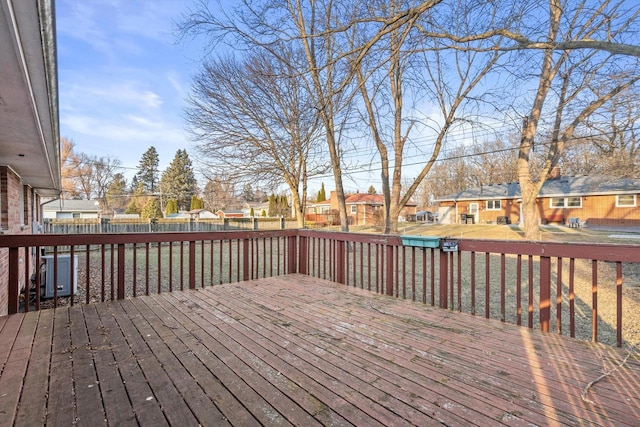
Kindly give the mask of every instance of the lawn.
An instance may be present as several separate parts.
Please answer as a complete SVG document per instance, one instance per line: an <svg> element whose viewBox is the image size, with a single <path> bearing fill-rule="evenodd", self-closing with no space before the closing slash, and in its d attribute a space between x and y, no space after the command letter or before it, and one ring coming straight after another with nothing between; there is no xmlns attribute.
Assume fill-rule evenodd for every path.
<svg viewBox="0 0 640 427"><path fill-rule="evenodd" d="M403 235L425 235L443 237L477 239L506 240L524 240L524 229L517 225L508 225L444 224L399 223L399 233ZM616 228L594 227L572 228L565 226L551 226L542 226L537 240L559 242L607 243L614 244L640 244L640 228ZM380 232L373 227L352 227L350 231L366 233L375 233Z"/></svg>

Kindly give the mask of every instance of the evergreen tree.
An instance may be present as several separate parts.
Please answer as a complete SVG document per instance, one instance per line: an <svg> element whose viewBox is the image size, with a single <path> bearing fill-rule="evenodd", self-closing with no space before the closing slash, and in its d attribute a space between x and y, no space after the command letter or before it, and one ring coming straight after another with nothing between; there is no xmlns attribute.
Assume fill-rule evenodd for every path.
<svg viewBox="0 0 640 427"><path fill-rule="evenodd" d="M322 183L321 188L318 193L316 202L322 202L327 200L325 190L324 183Z"/></svg>
<svg viewBox="0 0 640 427"><path fill-rule="evenodd" d="M131 199L126 209L125 213L130 214L140 214L144 205L146 201L146 197L144 196L143 185L140 183L134 191Z"/></svg>
<svg viewBox="0 0 640 427"><path fill-rule="evenodd" d="M165 209L165 216L178 213L178 208L177 201L174 199L169 199L167 202Z"/></svg>
<svg viewBox="0 0 640 427"><path fill-rule="evenodd" d="M276 198L275 194L272 193L269 197L269 217L273 217L277 216L277 211Z"/></svg>
<svg viewBox="0 0 640 427"><path fill-rule="evenodd" d="M162 175L160 183L161 191L165 196L168 196L177 200L179 210L186 210L190 205L191 196L195 193L197 184L193 170L193 167L186 151L178 149L174 159Z"/></svg>
<svg viewBox="0 0 640 427"><path fill-rule="evenodd" d="M150 219L156 219L162 217L162 213L159 206L158 201L154 198L149 198L145 204L140 214L141 218Z"/></svg>
<svg viewBox="0 0 640 427"><path fill-rule="evenodd" d="M124 208L127 204L127 184L123 174L121 173L117 173L113 176L113 180L108 187L106 195L107 202L109 209L120 209Z"/></svg>
<svg viewBox="0 0 640 427"><path fill-rule="evenodd" d="M289 215L289 207L288 200L286 196L282 195L280 198L279 203L279 215L284 217L288 217Z"/></svg>
<svg viewBox="0 0 640 427"><path fill-rule="evenodd" d="M190 210L201 209L205 208L204 207L204 200L194 195L191 199Z"/></svg>
<svg viewBox="0 0 640 427"><path fill-rule="evenodd" d="M154 193L157 189L159 170L158 171L159 157L157 151L152 145L142 156L139 165L139 170L136 175L137 183L142 183L145 192Z"/></svg>
<svg viewBox="0 0 640 427"><path fill-rule="evenodd" d="M255 214L253 206L250 210L250 217L254 217L255 215Z"/></svg>

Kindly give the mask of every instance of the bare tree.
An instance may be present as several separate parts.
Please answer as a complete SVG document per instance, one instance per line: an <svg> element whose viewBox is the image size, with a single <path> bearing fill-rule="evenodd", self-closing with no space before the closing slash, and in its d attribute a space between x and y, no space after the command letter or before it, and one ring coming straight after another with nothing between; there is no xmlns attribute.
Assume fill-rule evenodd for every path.
<svg viewBox="0 0 640 427"><path fill-rule="evenodd" d="M592 162L599 172L605 175L621 177L637 177L640 172L640 130L638 126L640 119L640 92L638 86L622 92L585 121L586 134L584 138L576 139L577 143L573 141L571 145L589 145L593 154ZM618 79L615 75L608 83L615 85Z"/></svg>
<svg viewBox="0 0 640 427"><path fill-rule="evenodd" d="M292 201L299 226L303 228L308 179L327 170L324 160L320 154L322 141L319 137L319 121L315 107L296 75L297 71L264 50L259 53L250 54L243 61L230 58L213 60L205 64L201 73L195 78L187 112L187 121L196 140L201 162L208 171L227 174L234 182L259 183L274 188L284 182L293 196ZM297 53L281 51L282 56L293 57Z"/></svg>
<svg viewBox="0 0 640 427"><path fill-rule="evenodd" d="M572 140L577 129L593 114L623 91L635 84L640 77L636 71L600 91L602 79L608 79L611 75L611 67L628 66L637 71L637 61L621 61L607 48L604 53L599 50L578 51L566 50L558 52L556 46L541 51L541 69L533 101L524 121L518 159L518 173L522 196L523 215L526 238L533 239L538 236L539 213L536 203L536 198L550 171L556 165L568 141ZM605 35L611 38L622 35L639 14L622 10L622 3L614 4L607 0L595 8L589 8L585 0L572 9L558 0L549 0L547 46L567 40L591 38ZM538 144L545 153L545 163L536 178L531 171L532 154L546 103L552 92L555 103L550 111L554 121L550 124L551 136L547 144ZM616 24L612 17L621 15L629 18Z"/></svg>
<svg viewBox="0 0 640 427"><path fill-rule="evenodd" d="M482 41L476 42L476 50L458 50L442 49L440 39L431 35L430 21L451 20L450 10L440 13L437 8L420 20L418 15L401 25L394 25L393 29L378 41L377 56L371 54L360 62L357 75L360 92L365 110L370 133L378 152L381 164L382 193L385 197L385 233L397 232L397 221L398 217L436 161L450 132L459 125L473 126L474 109L484 95L475 90L491 72L502 55L498 50L482 51ZM404 158L409 151L422 153L424 160L421 170L415 178L403 187ZM401 11L410 9L410 4L392 1L385 10L389 20ZM425 129L431 129L435 135L435 141L431 144L422 142ZM429 117L420 108L435 108L438 113ZM452 25L469 25L465 20L453 20ZM420 101L422 105L405 105L406 100L414 102ZM453 16L465 13L460 9L455 9Z"/></svg>
<svg viewBox="0 0 640 427"><path fill-rule="evenodd" d="M66 138L61 138L61 165L62 187L62 197L68 199L74 199L81 198L84 191L83 182L85 181L83 177L88 176L89 172L85 160L86 155L82 153L76 153L75 148L75 142Z"/></svg>
<svg viewBox="0 0 640 427"><path fill-rule="evenodd" d="M220 210L240 208L240 202L235 194L235 187L232 181L225 176L222 175L208 180L204 188L203 197L206 207L213 212Z"/></svg>
<svg viewBox="0 0 640 427"><path fill-rule="evenodd" d="M399 11L391 17L382 17L360 11L371 12L365 4L349 0L304 2L300 0L287 0L242 1L241 6L229 13L213 13L203 0L195 10L185 16L179 28L182 34L198 35L203 33L208 36L213 46L231 34L235 47L239 44L250 50L258 46L277 56L281 43L290 43L300 48L304 54L304 68L299 69L298 77L306 86L322 123L335 184L342 230L348 230L348 221L343 186L343 148L340 144L344 124L345 112L350 105L349 87L353 84L354 71L373 46L394 28L412 20L442 0L432 0L419 3L414 7ZM356 46L349 44L347 35L356 27L362 25L376 25L371 36ZM289 63L287 58L279 56L279 60Z"/></svg>

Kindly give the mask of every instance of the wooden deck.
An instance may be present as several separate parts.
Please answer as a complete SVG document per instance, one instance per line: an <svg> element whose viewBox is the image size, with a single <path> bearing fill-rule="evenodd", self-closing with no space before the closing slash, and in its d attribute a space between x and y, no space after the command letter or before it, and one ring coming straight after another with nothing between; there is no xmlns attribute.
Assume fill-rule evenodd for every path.
<svg viewBox="0 0 640 427"><path fill-rule="evenodd" d="M623 350L584 342L382 296L301 275L293 275L111 302L0 317L0 425L188 425L421 425L638 425L640 414L640 357ZM588 388L585 402L581 396L590 382L610 372Z"/></svg>

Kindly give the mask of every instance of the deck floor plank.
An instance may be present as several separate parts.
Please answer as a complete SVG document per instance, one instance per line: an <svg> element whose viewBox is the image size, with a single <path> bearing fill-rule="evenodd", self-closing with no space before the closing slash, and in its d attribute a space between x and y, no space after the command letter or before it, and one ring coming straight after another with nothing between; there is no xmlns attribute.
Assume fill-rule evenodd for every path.
<svg viewBox="0 0 640 427"><path fill-rule="evenodd" d="M160 425L166 421L157 399L147 399L154 394L139 366L136 358L124 336L119 324L116 320L116 313L114 308L118 304L108 303L95 306L105 329L111 331L109 335L112 350L116 365L119 371L131 403L132 409L139 424L146 425Z"/></svg>
<svg viewBox="0 0 640 427"><path fill-rule="evenodd" d="M0 425L226 425L531 425L636 425L640 415L640 355L618 349L401 300L307 276L296 274L143 297L0 317ZM586 402L579 396L588 383L606 372L612 372L591 386Z"/></svg>
<svg viewBox="0 0 640 427"><path fill-rule="evenodd" d="M0 342L7 343L14 343L19 332L22 323L26 315L18 315L14 316L3 316L3 327L0 331ZM0 374L3 372L13 347L13 345L0 346Z"/></svg>
<svg viewBox="0 0 640 427"><path fill-rule="evenodd" d="M416 368L412 363L417 363L421 360L431 361L413 351L404 354L406 348L413 349L420 349L421 343L432 342L433 338L413 341L405 335L390 334L385 337L386 332L398 318L396 313L389 312L385 319L384 328L378 329L375 324L367 324L367 318L361 318L359 324L361 328L341 331L340 337L353 336L361 336L355 343L363 350L367 350L375 355L370 359L370 363L376 363L380 356L384 360L386 356L396 358L401 355L398 361L406 360L411 362L400 367L394 374L401 378L403 373L410 372ZM467 378L476 379L485 371L487 377L480 382L476 382L468 392L476 390L475 400L479 397L476 393L486 388L493 394L488 394L488 398L494 405L500 401L500 396L495 394L502 376L508 373L502 365L491 365L485 366L483 371L479 371L480 366L474 365L474 359L469 359L467 366L457 364L468 353L469 348L461 348L459 353L462 357L447 357L451 353L437 349L437 360L432 363L434 368L431 375L425 375L423 384L429 383L428 379L433 377L440 378L449 370L452 374L445 380L448 386L452 386L453 375L457 375L461 381ZM526 392L531 383L530 381L516 386L507 387L503 399L502 411L507 411L496 417L509 416L513 418L512 412L517 412L521 418L527 410L538 411L539 415L531 414L533 420L549 416L547 409L542 404L524 396L515 394L508 390L520 390L520 394ZM329 317L324 313L314 318L312 309L308 307L302 314L303 318L308 316L310 326L322 325L324 317L334 318L344 311L344 307L335 307ZM438 349L445 343L449 346L449 339L452 335L451 331L445 331L448 333L435 341L439 343ZM350 315L353 319L358 317L358 309L357 304L349 303ZM324 325L323 333L331 334L335 332L336 327L330 323ZM444 393L448 398L456 397L456 393L445 389ZM517 409L513 409L514 403L519 399L524 405ZM380 369L393 368L393 364L380 364ZM458 396L462 403L469 399L463 394ZM565 418L561 421L570 425L573 420ZM449 365L449 361L455 362L455 366L445 366L444 362ZM403 323L399 322L400 329L407 329ZM434 353L434 349L422 349L429 353ZM377 331L371 334L366 334L367 329ZM536 390L529 390L529 395L535 395ZM473 370L473 376L465 375L465 373ZM518 370L522 368L521 364L513 367ZM296 309L295 315L301 316ZM491 413L484 408L484 413ZM236 298L244 298L241 294ZM371 311L367 308L369 317ZM347 354L353 352L347 349Z"/></svg>
<svg viewBox="0 0 640 427"><path fill-rule="evenodd" d="M36 332L38 315L35 313L29 313L25 315L19 315L19 318L12 322L7 331L7 346L10 350L5 352L2 375L0 377L0 425L13 423L15 418L25 375L27 370L32 350L32 345Z"/></svg>
<svg viewBox="0 0 640 427"><path fill-rule="evenodd" d="M464 418L446 412L428 402L418 402L423 411L419 411L408 402L412 400L425 400L415 394L400 400L395 394L397 388L391 384L380 388L380 383L384 381L377 371L353 364L353 354L333 354L331 350L335 338L316 330L303 329L297 333L288 332L297 322L294 318L284 319L279 312L277 318L271 318L267 312L258 312L257 306L249 310L254 316L242 316L242 322L250 322L252 317L259 317L261 322L249 323L248 328L263 332L269 330L272 334L269 338L275 342L288 342L287 348L311 365L317 367L323 375L327 376L341 388L340 393L349 396L353 404L365 411L371 416L387 425L402 423L409 419L423 423L444 422L451 424L461 425L465 423ZM232 298L225 301L218 301L216 308L221 309L224 304L232 304ZM485 415L477 414L484 422L491 421ZM279 305L279 310L283 310L285 305Z"/></svg>
<svg viewBox="0 0 640 427"><path fill-rule="evenodd" d="M87 323L85 319L84 307L78 305L68 309L71 326L70 331L73 353L72 367L75 385L76 411L76 420L80 423L95 426L106 425L106 414L100 391L100 387L94 359L94 353L89 338L88 327L99 327L95 324Z"/></svg>
<svg viewBox="0 0 640 427"><path fill-rule="evenodd" d="M47 404L46 395L40 392L47 389L50 363L54 314L53 310L44 310L39 313L38 320L38 324L33 344L32 353L27 371L24 377L24 383L22 391L22 396L29 396L29 405L19 405L17 412L15 424L19 426L30 426L42 424L46 418L46 406ZM1 421L0 425L4 425Z"/></svg>
<svg viewBox="0 0 640 427"><path fill-rule="evenodd" d="M106 415L110 424L123 425L132 424L136 419L123 380L122 374L117 364L114 354L113 336L120 333L119 329L115 330L103 321L99 312L105 305L90 305L83 308L90 344L90 349L93 354L93 359Z"/></svg>
<svg viewBox="0 0 640 427"><path fill-rule="evenodd" d="M303 366L302 370L281 353L275 354L267 352L268 348L259 346L254 342L244 340L235 333L230 334L228 330L223 329L224 325L214 320L216 327L220 328L221 332L233 337L257 358L265 362L275 370L275 374L270 377L280 389L323 424L336 425L351 425L352 422L357 424L374 426L378 424L377 420L367 416L359 410L350 412L359 412L359 414L343 417L333 409L325 405L318 398L329 401L338 406L347 406L352 409L351 405L344 405L345 401L339 396L320 384L304 373L315 367L310 365ZM205 310L189 311L182 310L181 313L194 323L211 322L213 318L203 311ZM177 296L168 294L163 297L176 308L184 307L184 303L194 308L195 301L186 300L186 295ZM352 419L351 423L346 419ZM209 331L213 332L210 326Z"/></svg>
<svg viewBox="0 0 640 427"><path fill-rule="evenodd" d="M286 417L272 406L269 400L274 400L274 403L284 405L291 402L275 401L274 396L282 397L278 390L272 385L260 380L254 371L249 368L239 356L228 350L216 340L216 337L208 334L200 329L192 331L193 334L204 347L200 349L194 349L198 355L208 358L210 363L215 366L216 372L234 395L241 400L250 412L263 424L290 425ZM166 333L164 337L169 339L172 345L178 345L169 335L173 333L171 327L165 327ZM150 323L155 320L149 318Z"/></svg>
<svg viewBox="0 0 640 427"><path fill-rule="evenodd" d="M433 350L422 349L437 356L436 362L431 362L438 371L447 367L442 363L451 361L457 364L462 361L463 365L453 367L451 373L462 375L466 372L474 372L472 376L467 376L476 379L484 372L490 375L487 383L490 387L490 391L497 389L502 379L508 372L504 370L503 360L497 359L492 365L491 360L496 358L486 352L493 352L502 355L509 352L512 347L522 347L523 338L529 337L530 333L519 335L520 343L499 342L492 346L486 346L484 340L477 356L469 355L472 351L464 341L457 351L452 351L450 347L451 339L461 334L463 329L441 328L435 323L431 323L428 327L432 335L437 330L448 332L436 340L444 344ZM547 407L543 406L538 409L546 418L551 413L561 418L563 423L569 424L577 422L572 416L563 417L564 411L571 412L574 405L582 406L588 415L589 409L586 403L579 398L580 390L575 387L587 385L589 380L575 384L571 390L567 389L567 385L564 381L554 390L556 378L562 373L555 369L545 373L543 380L533 382L526 379L516 386L512 384L507 386L507 390L527 390L533 384L545 384L544 389L534 388L529 391L531 396L542 395L540 399L543 403L558 396L566 396L568 392L575 398L567 402L561 401L553 403L554 411L549 412ZM386 341L382 347L390 348L396 346L398 342L409 345L408 349L421 349L421 344L432 342L438 337L431 336L427 339L413 340L404 334L400 336L389 331L395 322L399 331L408 330L415 334L416 330L408 329L406 323L415 324L415 317L405 317L399 322L397 314L390 317L385 315L384 327L376 331L375 339L379 339L387 334ZM624 403L616 404L615 400L607 404L613 408L609 415L614 421L618 415L620 409L622 414L626 412ZM524 358L513 365L512 370L517 374L523 365L535 365L531 359ZM357 299L350 307L352 319L358 316L358 305L362 299ZM385 311L392 307L408 307L412 306L396 300L396 303L385 303ZM315 318L311 318L310 324L318 325L327 314L323 312ZM359 330L349 329L341 332L351 335L363 334L364 328ZM469 332L475 332L474 325L462 325L465 335ZM601 421L602 415L594 412L591 418L594 422ZM539 404L525 396L524 402L530 401L534 406L530 409L536 409ZM362 311L365 317L371 315L370 307L366 307ZM414 360L430 361L419 355L414 355ZM531 344L527 353L537 355ZM374 336L365 336L360 341L373 340ZM328 334L334 329L331 325L325 325ZM480 383L472 386L479 391L483 389ZM345 309L340 306L334 314L341 313ZM374 325L369 325L366 329L371 330L375 329ZM447 315L459 318L458 314L451 313ZM437 314L446 313L440 310L434 309ZM482 322L495 323L484 319L478 319ZM308 314L311 310L304 310L304 314ZM512 396L509 401L513 407ZM619 421L625 421L630 419L624 418ZM366 322L366 318L362 318L362 322ZM425 313L415 313L419 316ZM401 351L397 347L394 351ZM389 315L394 313L384 312ZM596 378L599 373L591 378ZM518 412L523 413L521 408Z"/></svg>
<svg viewBox="0 0 640 427"><path fill-rule="evenodd" d="M187 372L175 356L162 337L158 335L148 320L147 307L135 299L126 301L122 304L127 314L131 319L143 341L140 345L149 347L148 357L143 358L143 369L153 391L154 395L147 398L158 400L163 408L163 412L169 424L174 425L199 425L198 421L190 406L199 401L189 401L185 399L192 396L193 390L197 388ZM139 357L143 357L134 349L134 353Z"/></svg>
<svg viewBox="0 0 640 427"><path fill-rule="evenodd" d="M53 335L49 376L47 408L47 423L56 426L66 426L71 425L76 421L74 380L73 375L73 350L70 332L70 321L68 307L55 309Z"/></svg>
<svg viewBox="0 0 640 427"><path fill-rule="evenodd" d="M209 422L218 425L229 425L229 417L236 422L243 421L247 426L256 422L251 415L245 416L247 412L213 375L207 368L206 364L200 362L186 344L180 342L180 331L184 331L183 336L192 337L185 325L180 325L167 316L158 317L157 308L152 304L144 304L137 304L155 330L162 338L175 359L181 364L186 374L196 381L190 382L184 382L176 378L177 382L176 387L185 395L185 399L199 422L205 424ZM217 406L221 404L226 406L226 414ZM156 322L156 318L161 319L161 323ZM138 303L143 301L134 301Z"/></svg>
<svg viewBox="0 0 640 427"><path fill-rule="evenodd" d="M299 346L322 348L326 352L322 359L333 361L336 366L341 366L361 378L369 378L368 381L390 394L398 397L403 396L404 401L423 409L431 407L432 416L436 413L439 420L448 420L443 414L447 412L434 401L454 409L455 404L445 404L457 393L462 400L466 396L448 384L441 384L429 376L423 376L410 366L402 366L401 360L391 360L397 356L378 352L378 347L372 343L378 338L374 336L361 338L366 344L362 347L345 343L346 334L335 334L328 319L335 318L330 312L319 319L313 320L318 326L328 321L326 328L320 327L320 334L304 325L296 324L295 317L290 317L288 330L299 328L293 335L306 337L307 344L298 343ZM502 411L497 412L494 406L479 401L474 404L473 411L462 414L450 414L449 418L456 417L460 418L448 419L449 423L461 424L465 418L470 423L489 423L504 415ZM314 309L307 306L303 310L299 310L298 320ZM405 360L410 361L413 355L409 355ZM386 377L391 377L394 381L388 381ZM494 412L493 418L488 416ZM269 321L262 324L268 325Z"/></svg>

